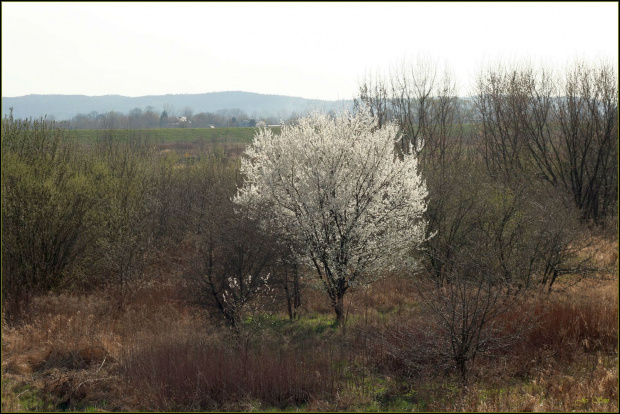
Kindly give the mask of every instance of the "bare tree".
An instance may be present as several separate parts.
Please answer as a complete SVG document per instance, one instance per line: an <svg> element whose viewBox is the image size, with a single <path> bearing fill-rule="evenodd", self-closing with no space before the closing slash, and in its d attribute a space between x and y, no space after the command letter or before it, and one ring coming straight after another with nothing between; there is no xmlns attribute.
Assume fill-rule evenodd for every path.
<svg viewBox="0 0 620 414"><path fill-rule="evenodd" d="M403 62L391 71L389 77L384 77L379 74L367 75L359 84L359 96L354 102L356 108L364 107L377 117L380 126L391 120L398 124L402 133L401 151L407 151L409 143L420 156L421 168L426 169L426 163L449 162L448 153L457 154L461 145L464 132L461 102L458 96L456 83L453 75L447 66L439 76L435 63L421 57L411 62Z"/></svg>
<svg viewBox="0 0 620 414"><path fill-rule="evenodd" d="M577 63L568 72L563 88L563 98L558 101L556 118L561 130L561 143L565 152L564 162L560 165L557 152L541 152L541 158L550 160L555 163L544 163L540 166L559 165L563 167L557 171L563 186L572 192L575 203L581 211L584 219L597 221L608 214L617 214L618 182L618 93L617 74L610 64L597 67L589 67L582 63Z"/></svg>
<svg viewBox="0 0 620 414"><path fill-rule="evenodd" d="M617 75L610 65L590 66L577 62L567 73L563 83L550 71L543 69L538 70L527 66L510 69L500 66L490 69L479 77L476 105L481 117L481 152L489 172L508 178L517 174L542 180L571 194L575 205L582 212L582 219L597 221L611 214L617 213L618 101Z"/></svg>
<svg viewBox="0 0 620 414"><path fill-rule="evenodd" d="M192 117L194 112L192 108L188 106L184 107L181 113L184 116L189 120L191 120Z"/></svg>
<svg viewBox="0 0 620 414"><path fill-rule="evenodd" d="M534 321L528 314L519 314L521 330L510 328L502 316L519 309L521 299L546 288L550 291L558 277L563 274L585 275L591 270L591 258L577 218L571 215L572 207L563 203L561 198L543 190L530 188L527 184L513 182L510 186L460 171L461 179L453 181L452 186L443 193L445 205L430 214L430 226L439 231L427 244L425 255L426 271L417 276L419 292L424 301L428 317L435 321L435 327L441 335L430 339L423 354L454 364L464 381L471 365L480 354L487 355L512 344Z"/></svg>
<svg viewBox="0 0 620 414"><path fill-rule="evenodd" d="M392 119L392 102L388 85L378 73L374 76L368 75L363 79L359 85L359 97L354 100L354 107L358 110L365 108L369 111L371 115L377 117L377 124L379 128Z"/></svg>
<svg viewBox="0 0 620 414"><path fill-rule="evenodd" d="M231 327L236 328L241 324L251 302L259 296L270 294L271 288L269 283L270 275L270 264L274 257L274 252L271 244L262 239L256 223L235 215L231 215L224 221L220 216L220 226L212 233L204 235L200 250L203 264L199 272L191 275L194 288L194 302L222 316Z"/></svg>
<svg viewBox="0 0 620 414"><path fill-rule="evenodd" d="M426 337L426 342L413 345L418 354L413 357L414 362L423 363L419 358L428 358L446 368L452 367L456 368L463 382L467 381L469 371L476 358L514 344L523 330L516 332L508 330L503 324L501 316L516 310L525 290L511 290L509 285L498 279L497 275L502 273L495 266L494 260L488 261L474 250L482 246L472 246L472 250L463 251L446 274L450 282L439 287L434 283L418 282L417 286L425 308L425 316L433 322L433 337ZM524 328L532 322L528 315L522 314L521 325Z"/></svg>
<svg viewBox="0 0 620 414"><path fill-rule="evenodd" d="M128 128L131 129L136 129L143 128L145 127L145 123L143 121L143 111L139 108L135 108L130 111L129 110L128 119Z"/></svg>
<svg viewBox="0 0 620 414"><path fill-rule="evenodd" d="M298 260L296 252L297 249L293 249L290 244L280 241L279 245L276 250L276 255L272 265L273 281L280 286L284 291L286 302L286 306L290 321L300 318L297 309L302 305L301 286L301 275L302 263Z"/></svg>
<svg viewBox="0 0 620 414"><path fill-rule="evenodd" d="M411 63L402 62L400 66L392 70L390 77L391 99L393 108L392 112L403 133L401 147L402 151L407 151L409 143L415 152L420 152L424 146L430 129L434 127L431 117L431 103L437 80L436 65L428 59L418 57L415 62Z"/></svg>

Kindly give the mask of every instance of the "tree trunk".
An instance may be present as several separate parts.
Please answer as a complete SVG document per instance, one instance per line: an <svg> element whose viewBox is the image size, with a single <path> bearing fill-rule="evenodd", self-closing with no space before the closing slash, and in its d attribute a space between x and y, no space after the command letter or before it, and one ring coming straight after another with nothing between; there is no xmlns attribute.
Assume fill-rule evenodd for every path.
<svg viewBox="0 0 620 414"><path fill-rule="evenodd" d="M343 327L345 322L344 302L343 300L344 292L338 292L335 297L332 301L332 305L336 314L336 323L338 327Z"/></svg>
<svg viewBox="0 0 620 414"><path fill-rule="evenodd" d="M299 288L299 274L296 263L292 269L293 277L291 282L289 279L288 270L285 270L284 288L286 296L287 302L287 307L290 320L294 320L298 318L297 309L301 304L301 296ZM290 283L293 286L289 286Z"/></svg>

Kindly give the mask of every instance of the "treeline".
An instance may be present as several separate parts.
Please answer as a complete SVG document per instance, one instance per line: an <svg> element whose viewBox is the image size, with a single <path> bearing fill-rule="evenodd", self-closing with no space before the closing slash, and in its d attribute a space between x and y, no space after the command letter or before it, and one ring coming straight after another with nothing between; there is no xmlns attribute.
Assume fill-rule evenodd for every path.
<svg viewBox="0 0 620 414"><path fill-rule="evenodd" d="M265 117L249 116L243 111L239 109L228 109L220 110L214 113L206 112L194 113L191 107L186 107L179 111L170 106L165 107L160 113L148 105L145 109L135 108L126 113L111 111L104 113L93 111L87 114L77 114L71 120L61 122L65 128L82 129L136 129L169 128L250 127L264 125L278 125L281 120L275 117Z"/></svg>
<svg viewBox="0 0 620 414"><path fill-rule="evenodd" d="M618 179L618 94L617 71L609 64L592 65L577 62L559 72L523 65L490 67L478 75L470 105L457 98L457 86L449 71L440 74L432 64L420 60L410 64L404 64L387 76L370 76L361 83L356 105L368 105L381 122L394 119L402 128L402 149L411 143L417 151L430 179L436 169L440 171L464 159L471 165L480 165L488 175L500 182L516 181L531 182L534 187L556 190L570 198L583 219L600 223L609 217L617 217Z"/></svg>

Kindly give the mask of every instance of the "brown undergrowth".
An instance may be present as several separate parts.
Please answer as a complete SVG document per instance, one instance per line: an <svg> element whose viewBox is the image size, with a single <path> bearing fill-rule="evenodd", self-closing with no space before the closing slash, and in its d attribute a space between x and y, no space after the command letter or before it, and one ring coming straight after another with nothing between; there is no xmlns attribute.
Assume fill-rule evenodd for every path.
<svg viewBox="0 0 620 414"><path fill-rule="evenodd" d="M34 299L20 325L2 327L2 411L111 410L176 411L327 410L366 411L372 410L465 411L618 411L618 274L611 270L602 277L558 286L559 291L526 298L514 311L502 315L502 328L517 331L525 314L532 316L532 329L523 330L510 346L476 358L468 384L462 385L452 370L436 361L417 359L416 346L431 342L438 328L425 317L412 281L392 274L366 288L353 289L347 299L347 326L343 331L335 328L329 302L308 276L299 321L287 321L284 310L248 320L242 329L236 332L211 322L204 313L182 301L183 280L165 277L166 271L148 283L136 283L126 305L121 311L112 290L83 295L48 295ZM618 264L610 252L600 259L611 261L609 268Z"/></svg>

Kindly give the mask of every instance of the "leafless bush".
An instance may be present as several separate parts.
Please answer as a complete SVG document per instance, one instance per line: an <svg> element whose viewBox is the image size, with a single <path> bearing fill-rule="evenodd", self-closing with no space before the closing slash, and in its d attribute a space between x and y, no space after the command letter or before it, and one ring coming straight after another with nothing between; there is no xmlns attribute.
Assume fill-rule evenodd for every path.
<svg viewBox="0 0 620 414"><path fill-rule="evenodd" d="M190 289L189 296L191 302L207 309L213 314L224 318L227 324L237 328L246 315L252 313L251 306L256 297L273 294L272 268L276 257L276 247L274 241L259 229L258 222L247 217L241 212L235 212L229 198L220 197L218 201L201 213L204 217L199 223L199 230L194 237L196 245L196 255L193 263L186 271Z"/></svg>

